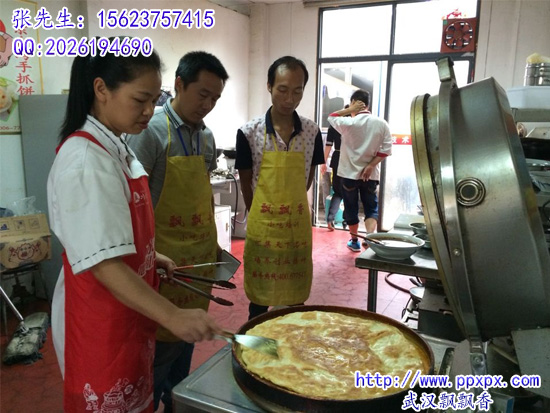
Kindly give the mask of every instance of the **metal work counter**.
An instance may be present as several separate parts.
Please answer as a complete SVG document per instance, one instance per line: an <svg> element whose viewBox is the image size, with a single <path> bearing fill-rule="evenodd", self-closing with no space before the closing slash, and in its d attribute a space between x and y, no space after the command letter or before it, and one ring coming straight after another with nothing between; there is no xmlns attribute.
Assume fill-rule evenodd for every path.
<svg viewBox="0 0 550 413"><path fill-rule="evenodd" d="M408 275L431 279L439 279L437 265L432 251L423 247L409 259L401 261L394 261L378 257L371 249L364 250L356 259L355 266L359 268L363 268L368 270L367 303L367 310L376 312L377 287L378 281L378 271L382 271L399 274Z"/></svg>
<svg viewBox="0 0 550 413"><path fill-rule="evenodd" d="M174 413L201 412L265 412L245 395L236 382L233 375L231 361L231 345L227 344L173 389Z"/></svg>
<svg viewBox="0 0 550 413"><path fill-rule="evenodd" d="M250 412L261 413L266 411L251 401L239 387L234 378L232 368L231 346L227 344L173 389L174 413L218 412L232 412L245 413ZM454 348L458 343L422 335L432 349L434 356L434 371L438 371L446 349L450 347Z"/></svg>

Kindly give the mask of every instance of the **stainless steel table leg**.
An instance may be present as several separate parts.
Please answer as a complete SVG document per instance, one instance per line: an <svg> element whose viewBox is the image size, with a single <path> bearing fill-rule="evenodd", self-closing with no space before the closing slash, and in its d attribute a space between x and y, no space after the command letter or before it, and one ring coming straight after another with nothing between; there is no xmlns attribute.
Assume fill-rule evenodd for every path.
<svg viewBox="0 0 550 413"><path fill-rule="evenodd" d="M367 294L367 310L369 311L376 312L377 291L378 271L373 269L368 269L369 273L368 279Z"/></svg>

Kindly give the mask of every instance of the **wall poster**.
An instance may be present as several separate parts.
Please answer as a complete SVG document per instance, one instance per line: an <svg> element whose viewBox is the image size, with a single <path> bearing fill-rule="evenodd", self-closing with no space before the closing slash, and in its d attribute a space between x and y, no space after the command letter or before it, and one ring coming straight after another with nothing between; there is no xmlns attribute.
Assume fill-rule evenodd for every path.
<svg viewBox="0 0 550 413"><path fill-rule="evenodd" d="M23 47L28 44L36 44L40 42L39 33L39 28L44 22L40 20L40 15L37 2L26 0L2 0L2 7L0 13L0 135L19 135L21 132L18 103L21 95L43 94L41 58L37 56L21 56L13 53L14 40L18 47Z"/></svg>

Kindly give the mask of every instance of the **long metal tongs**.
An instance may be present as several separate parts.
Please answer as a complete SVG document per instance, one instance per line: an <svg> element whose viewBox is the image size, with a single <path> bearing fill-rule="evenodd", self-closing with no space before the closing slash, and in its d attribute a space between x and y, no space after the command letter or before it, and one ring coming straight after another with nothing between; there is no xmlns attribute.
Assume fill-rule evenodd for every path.
<svg viewBox="0 0 550 413"><path fill-rule="evenodd" d="M229 264L229 262L211 262L207 263L193 264L177 267L176 266L175 270L189 269L194 268L208 266L216 266L222 265Z"/></svg>
<svg viewBox="0 0 550 413"><path fill-rule="evenodd" d="M236 285L229 281L213 279L183 272L179 271L174 271L174 277L179 277L179 278L191 280L207 284L212 284L214 288L218 287L224 289L235 289Z"/></svg>
<svg viewBox="0 0 550 413"><path fill-rule="evenodd" d="M232 306L235 304L230 301L220 297L215 296L191 285L187 282L178 279L174 277L174 278L169 279L173 282L192 291L197 294L205 297L221 305L228 306ZM158 271L162 279L169 280L168 276L165 274L163 270ZM220 280L215 280L204 278L210 281L210 283L218 283ZM187 274L185 274L185 278L189 278ZM234 284L233 287L228 288L235 288ZM197 275L193 277L198 277Z"/></svg>

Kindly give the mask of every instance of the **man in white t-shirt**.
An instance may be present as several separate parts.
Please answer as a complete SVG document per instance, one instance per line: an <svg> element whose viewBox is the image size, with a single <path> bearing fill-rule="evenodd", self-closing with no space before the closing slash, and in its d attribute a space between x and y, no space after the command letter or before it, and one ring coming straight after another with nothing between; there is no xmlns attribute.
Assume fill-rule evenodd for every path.
<svg viewBox="0 0 550 413"><path fill-rule="evenodd" d="M344 218L349 226L350 234L357 234L359 223L359 198L363 205L365 216L365 226L368 234L376 231L378 215L378 200L376 191L380 178L380 162L392 153L392 139L388 125L385 120L372 115L369 110L370 97L369 92L359 89L352 94L350 106L329 115L328 121L341 135L341 145L339 166L337 174L343 179ZM361 245L355 235L351 235L351 238L347 245L349 249L355 252L361 252Z"/></svg>

